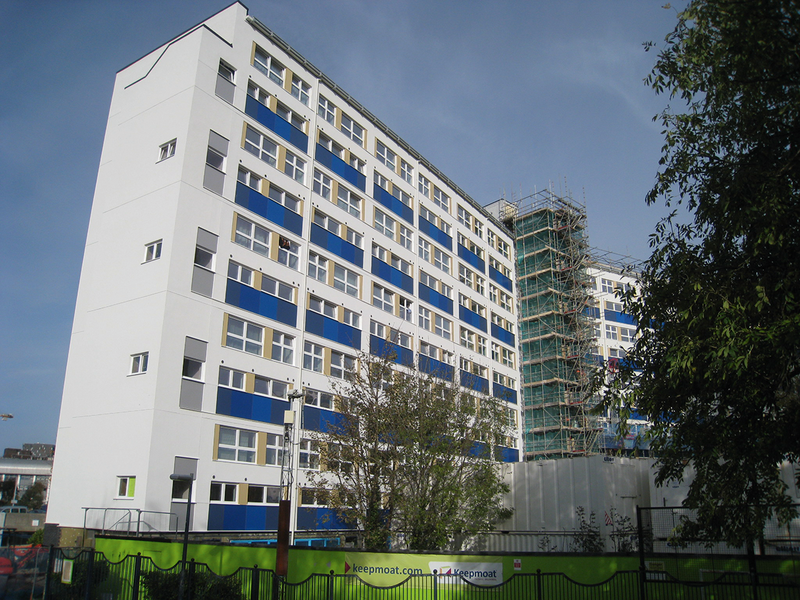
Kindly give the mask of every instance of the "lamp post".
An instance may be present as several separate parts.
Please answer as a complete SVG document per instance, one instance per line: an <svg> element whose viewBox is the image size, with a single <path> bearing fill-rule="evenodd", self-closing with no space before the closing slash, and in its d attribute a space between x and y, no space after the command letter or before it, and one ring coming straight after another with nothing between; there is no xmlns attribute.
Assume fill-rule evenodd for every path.
<svg viewBox="0 0 800 600"><path fill-rule="evenodd" d="M191 503L193 482L195 478L194 472L187 474L171 474L169 478L173 481L188 482L188 490L187 505L185 519L184 537L183 542L181 567L179 585L178 600L183 600L185 588L185 576L188 548L191 511Z"/></svg>
<svg viewBox="0 0 800 600"><path fill-rule="evenodd" d="M290 410L284 412L284 439L281 466L281 498L279 506L276 563L276 575L286 577L288 573L288 547L290 543L291 529L290 525L291 515L291 497L294 480L294 470L293 465L294 445L295 405L295 401L305 397L300 390L294 390L288 396L290 403Z"/></svg>

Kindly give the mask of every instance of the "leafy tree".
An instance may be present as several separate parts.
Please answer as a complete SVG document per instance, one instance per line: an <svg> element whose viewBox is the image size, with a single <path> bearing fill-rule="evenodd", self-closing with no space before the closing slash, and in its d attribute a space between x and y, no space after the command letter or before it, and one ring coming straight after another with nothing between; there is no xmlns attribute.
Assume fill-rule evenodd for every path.
<svg viewBox="0 0 800 600"><path fill-rule="evenodd" d="M794 514L777 466L785 460L795 464L800 456L800 259L800 6L796 0L692 0L681 13L647 81L658 94L667 94L681 109L667 108L660 117L666 135L655 185L646 198L649 204L662 199L675 211L660 223L651 237L652 254L640 273L641 291L626 293L626 310L639 320L641 334L606 398L606 406L615 406L624 422L633 406L651 418L652 449L658 458L657 484L683 479L686 473L694 473L684 505L695 509L696 518L682 522L679 533L683 539L723 540L738 545L756 540L770 514L786 519Z"/></svg>
<svg viewBox="0 0 800 600"><path fill-rule="evenodd" d="M25 490L18 503L28 507L29 509L34 510L40 509L43 505L47 488L45 483L38 480Z"/></svg>
<svg viewBox="0 0 800 600"><path fill-rule="evenodd" d="M599 527L596 522L596 516L593 510L587 518L584 506L577 506L576 511L578 518L578 528L573 539L573 549L578 552L591 553L595 554L604 552L604 546Z"/></svg>
<svg viewBox="0 0 800 600"><path fill-rule="evenodd" d="M499 443L505 445L507 418L503 403L493 398L465 391L457 385L406 367L395 367L391 356L381 357L364 354L359 359L360 367L342 384L334 384L341 418L329 425L319 437L323 444L323 470L316 478L316 484L331 489L329 504L344 521L356 524L363 532L365 548L386 549L392 534L403 533L408 547L417 550L436 550L444 547L452 535L468 535L493 528L494 523L510 517L511 511L502 506L502 495L507 491L494 450Z"/></svg>
<svg viewBox="0 0 800 600"><path fill-rule="evenodd" d="M11 477L0 482L0 505L7 505L12 503L16 489L16 477Z"/></svg>

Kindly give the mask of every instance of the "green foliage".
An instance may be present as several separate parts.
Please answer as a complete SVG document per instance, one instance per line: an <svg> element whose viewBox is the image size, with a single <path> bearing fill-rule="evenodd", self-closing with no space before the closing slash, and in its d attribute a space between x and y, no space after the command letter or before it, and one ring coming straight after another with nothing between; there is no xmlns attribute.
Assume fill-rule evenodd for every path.
<svg viewBox="0 0 800 600"><path fill-rule="evenodd" d="M613 506L609 511L609 515L612 521L612 532L610 536L614 550L620 553L628 553L632 552L638 548L638 533L637 529L633 524L630 517L619 514Z"/></svg>
<svg viewBox="0 0 800 600"><path fill-rule="evenodd" d="M604 546L599 527L596 523L596 514L592 511L587 519L584 506L579 506L575 509L578 516L578 529L573 539L573 550L577 552L591 553L595 554L604 552Z"/></svg>
<svg viewBox="0 0 800 600"><path fill-rule="evenodd" d="M8 478L0 482L0 504L2 506L11 504L14 498L16 487L16 478Z"/></svg>
<svg viewBox="0 0 800 600"><path fill-rule="evenodd" d="M27 542L32 545L42 545L44 540L44 528L39 529L32 533Z"/></svg>
<svg viewBox="0 0 800 600"><path fill-rule="evenodd" d="M185 575L185 592L184 597L196 600L244 600L240 582L234 577L221 577L212 573L202 572L191 574L188 570ZM150 600L173 600L178 597L180 581L180 571L173 572L152 571L141 574L141 580Z"/></svg>
<svg viewBox="0 0 800 600"><path fill-rule="evenodd" d="M800 233L800 9L796 0L692 0L680 16L647 81L654 90L685 106L680 111L669 108L661 115L665 139L655 186L646 197L649 204L663 198L668 206L682 205L657 227L650 240L653 252L640 273L641 292L625 294L626 310L646 326L610 388L606 403L619 411L623 420L632 405L653 421L651 450L658 456L658 485L692 476L685 506L695 509L696 518L682 523L679 535L684 539L724 540L733 545L749 544L761 534L765 520L775 512L783 521L794 514L777 466L784 461L796 463L800 457Z"/></svg>
<svg viewBox="0 0 800 600"><path fill-rule="evenodd" d="M492 448L505 444L507 419L502 402L462 391L458 386L405 367L396 368L391 357L377 357L365 354L360 357L360 368L343 384L335 385L342 420L328 425L328 431L320 436L323 446L323 469L316 478L316 484L331 489L329 504L343 521L356 524L363 533L363 546L371 550L385 549L393 535L402 533L409 548L417 550L437 550L446 546L453 535L465 536L493 528L494 523L510 517L511 511L502 506L502 496L507 490Z"/></svg>
<svg viewBox="0 0 800 600"><path fill-rule="evenodd" d="M30 486L21 497L19 501L19 504L27 506L31 510L36 510L42 507L47 489L45 484L41 481L37 481Z"/></svg>

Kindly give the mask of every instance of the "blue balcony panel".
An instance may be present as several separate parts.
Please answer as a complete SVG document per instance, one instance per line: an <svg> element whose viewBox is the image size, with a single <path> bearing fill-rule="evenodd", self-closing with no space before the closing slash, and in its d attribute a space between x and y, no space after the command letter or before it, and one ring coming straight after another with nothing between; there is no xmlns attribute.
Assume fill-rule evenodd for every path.
<svg viewBox="0 0 800 600"><path fill-rule="evenodd" d="M453 301L450 299L429 287L419 283L418 288L418 295L419 299L452 315L453 313Z"/></svg>
<svg viewBox="0 0 800 600"><path fill-rule="evenodd" d="M232 279L227 280L225 303L232 305L296 328L297 320L297 309L296 305L276 297L257 290Z"/></svg>
<svg viewBox="0 0 800 600"><path fill-rule="evenodd" d="M493 390L492 395L497 398L517 405L517 391L513 389L499 384L493 381Z"/></svg>
<svg viewBox="0 0 800 600"><path fill-rule="evenodd" d="M515 334L501 327L494 323L491 323L491 335L496 339L510 346L515 347Z"/></svg>
<svg viewBox="0 0 800 600"><path fill-rule="evenodd" d="M473 252L460 244L458 244L458 256L463 260L480 271L481 273L485 273L485 264L484 260L480 258Z"/></svg>
<svg viewBox="0 0 800 600"><path fill-rule="evenodd" d="M467 371L461 370L460 373L460 385L474 390L484 394L489 394L489 383L487 379L478 376Z"/></svg>
<svg viewBox="0 0 800 600"><path fill-rule="evenodd" d="M278 514L279 508L276 504L272 506L252 505L220 504L209 504L208 530L223 531L277 531L278 525Z"/></svg>
<svg viewBox="0 0 800 600"><path fill-rule="evenodd" d="M218 387L216 413L251 420L282 425L285 411L290 409L290 403L279 399L266 397L229 388Z"/></svg>
<svg viewBox="0 0 800 600"><path fill-rule="evenodd" d="M302 235L303 221L301 216L240 182L237 182L235 199L235 203L272 222L298 235Z"/></svg>
<svg viewBox="0 0 800 600"><path fill-rule="evenodd" d="M306 314L306 323L305 330L335 342L348 346L357 350L361 350L361 330L355 328L313 311L307 309Z"/></svg>
<svg viewBox="0 0 800 600"><path fill-rule="evenodd" d="M636 326L637 324L633 316L625 313L616 311L608 310L604 310L604 316L607 321L611 321L629 325Z"/></svg>
<svg viewBox="0 0 800 600"><path fill-rule="evenodd" d="M315 157L318 162L364 192L366 191L366 177L356 169L321 145L317 144Z"/></svg>
<svg viewBox="0 0 800 600"><path fill-rule="evenodd" d="M414 361L414 354L411 350L373 335L370 335L370 353L376 356L390 358L390 356L395 363L413 367Z"/></svg>
<svg viewBox="0 0 800 600"><path fill-rule="evenodd" d="M511 279L507 277L497 270L490 266L489 269L489 275L490 279L494 281L509 291L509 292L513 292L513 287Z"/></svg>
<svg viewBox="0 0 800 600"><path fill-rule="evenodd" d="M304 507L300 506L297 511L297 531L310 530L339 530L354 529L354 526L341 519L333 509L317 507Z"/></svg>
<svg viewBox="0 0 800 600"><path fill-rule="evenodd" d="M418 354L418 363L420 371L448 381L453 381L454 373L454 367L448 364L432 358L426 355Z"/></svg>
<svg viewBox="0 0 800 600"><path fill-rule="evenodd" d="M251 96L248 95L246 100L245 113L299 149L304 153L308 154L308 137L301 130L297 128Z"/></svg>
<svg viewBox="0 0 800 600"><path fill-rule="evenodd" d="M406 205L400 200L378 185L374 183L373 188L373 198L383 206L387 208L413 226L413 211L410 207Z"/></svg>
<svg viewBox="0 0 800 600"><path fill-rule="evenodd" d="M307 405L303 405L303 425L304 429L326 433L330 430L329 425L337 426L341 423L344 417L340 413Z"/></svg>
<svg viewBox="0 0 800 600"><path fill-rule="evenodd" d="M372 259L372 274L398 287L413 295L413 278L399 270L373 256Z"/></svg>
<svg viewBox="0 0 800 600"><path fill-rule="evenodd" d="M453 245L452 237L437 227L429 221L420 216L418 222L420 231L450 251L452 251L452 243Z"/></svg>
<svg viewBox="0 0 800 600"><path fill-rule="evenodd" d="M599 319L601 315L599 307L594 307L588 306L584 308L584 314L590 317L590 318Z"/></svg>
<svg viewBox="0 0 800 600"><path fill-rule="evenodd" d="M363 250L347 241L314 223L311 224L311 242L329 251L363 269Z"/></svg>
<svg viewBox="0 0 800 600"><path fill-rule="evenodd" d="M459 304L459 316L460 320L479 329L485 333L487 330L487 319Z"/></svg>
<svg viewBox="0 0 800 600"><path fill-rule="evenodd" d="M502 462L519 462L519 450L511 448L505 447L496 447L500 452Z"/></svg>

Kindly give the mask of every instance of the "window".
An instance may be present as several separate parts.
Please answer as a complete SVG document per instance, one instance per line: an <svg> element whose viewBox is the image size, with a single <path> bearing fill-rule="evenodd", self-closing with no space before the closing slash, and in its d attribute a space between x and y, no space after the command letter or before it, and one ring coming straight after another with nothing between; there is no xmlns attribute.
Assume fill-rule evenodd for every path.
<svg viewBox="0 0 800 600"><path fill-rule="evenodd" d="M313 191L322 197L329 200L331 191L331 178L320 171L315 169L314 176Z"/></svg>
<svg viewBox="0 0 800 600"><path fill-rule="evenodd" d="M407 275L411 275L411 264L396 255L392 254L391 257L391 266L395 268L403 273Z"/></svg>
<svg viewBox="0 0 800 600"><path fill-rule="evenodd" d="M234 389L245 390L245 381L246 377L244 372L234 370L224 367L220 367L218 382L220 386L233 388Z"/></svg>
<svg viewBox="0 0 800 600"><path fill-rule="evenodd" d="M254 58L253 66L258 70L265 74L270 80L283 87L285 69L282 65L262 49L260 47L256 47Z"/></svg>
<svg viewBox="0 0 800 600"><path fill-rule="evenodd" d="M228 278L235 280L252 287L252 277L253 273L251 269L249 269L231 261L229 263L228 274Z"/></svg>
<svg viewBox="0 0 800 600"><path fill-rule="evenodd" d="M135 354L131 356L131 367L130 374L142 374L146 372L148 367L149 352L145 352L143 353Z"/></svg>
<svg viewBox="0 0 800 600"><path fill-rule="evenodd" d="M497 248L500 253L504 258L509 259L510 257L510 245L502 240L498 239L497 244Z"/></svg>
<svg viewBox="0 0 800 600"><path fill-rule="evenodd" d="M309 252L308 265L308 276L322 282L327 284L327 266L328 260L321 256L313 252Z"/></svg>
<svg viewBox="0 0 800 600"><path fill-rule="evenodd" d="M288 302L294 302L294 296L295 288L266 275L262 273L261 290L271 295L276 296Z"/></svg>
<svg viewBox="0 0 800 600"><path fill-rule="evenodd" d="M272 380L262 376L255 376L254 389L254 393L263 396L268 396L286 399L288 392L288 385L284 382Z"/></svg>
<svg viewBox="0 0 800 600"><path fill-rule="evenodd" d="M376 158L382 163L391 169L392 171L396 171L396 154L379 141L376 140Z"/></svg>
<svg viewBox="0 0 800 600"><path fill-rule="evenodd" d="M505 276L511 279L511 273L510 269L506 265L502 264L493 257L489 257L489 262L490 266Z"/></svg>
<svg viewBox="0 0 800 600"><path fill-rule="evenodd" d="M438 353L439 349L437 347L425 342L420 341L420 354L436 359L438 359Z"/></svg>
<svg viewBox="0 0 800 600"><path fill-rule="evenodd" d="M413 314L412 307L413 303L411 299L405 298L401 296L398 303L399 315L403 320L411 322L413 318Z"/></svg>
<svg viewBox="0 0 800 600"><path fill-rule="evenodd" d="M608 310L619 312L623 312L623 307L622 303L606 301L605 304L605 308Z"/></svg>
<svg viewBox="0 0 800 600"><path fill-rule="evenodd" d="M412 340L411 336L400 331L396 329L390 328L389 331L389 337L390 341L404 348L410 349L412 344Z"/></svg>
<svg viewBox="0 0 800 600"><path fill-rule="evenodd" d="M299 467L305 469L310 469L319 470L319 459L320 453L318 441L307 439L300 440Z"/></svg>
<svg viewBox="0 0 800 600"><path fill-rule="evenodd" d="M501 290L498 290L499 296L499 305L503 308L510 312L513 312L512 298L511 295L506 293Z"/></svg>
<svg viewBox="0 0 800 600"><path fill-rule="evenodd" d="M335 220L318 210L315 210L313 219L314 223L340 237L341 224Z"/></svg>
<svg viewBox="0 0 800 600"><path fill-rule="evenodd" d="M363 236L354 230L348 227L346 230L346 240L353 245L359 248L363 248Z"/></svg>
<svg viewBox="0 0 800 600"><path fill-rule="evenodd" d="M349 160L349 165L358 171L363 174L365 173L366 162L358 158L355 154L351 153Z"/></svg>
<svg viewBox="0 0 800 600"><path fill-rule="evenodd" d="M294 360L294 337L286 334L275 331L273 331L272 352L271 359L292 365Z"/></svg>
<svg viewBox="0 0 800 600"><path fill-rule="evenodd" d="M313 311L324 315L333 319L337 319L337 305L331 302L322 299L311 295L309 303L309 308Z"/></svg>
<svg viewBox="0 0 800 600"><path fill-rule="evenodd" d="M331 361L330 376L342 379L349 373L353 372L355 368L355 358L336 351L331 351Z"/></svg>
<svg viewBox="0 0 800 600"><path fill-rule="evenodd" d="M332 124L336 123L335 122L335 106L328 100L324 96L320 95L319 97L317 114L321 117L326 121Z"/></svg>
<svg viewBox="0 0 800 600"><path fill-rule="evenodd" d="M401 171L400 173L403 180L410 184L413 184L413 167L408 163L404 160L400 160Z"/></svg>
<svg viewBox="0 0 800 600"><path fill-rule="evenodd" d="M443 191L436 187L434 187L433 197L432 199L435 205L439 206L442 209L449 212L449 208L450 198Z"/></svg>
<svg viewBox="0 0 800 600"><path fill-rule="evenodd" d="M426 197L430 197L430 182L424 175L418 174L418 191Z"/></svg>
<svg viewBox="0 0 800 600"><path fill-rule="evenodd" d="M356 273L345 268L339 265L334 265L334 286L335 288L343 291L349 295L358 297L359 277Z"/></svg>
<svg viewBox="0 0 800 600"><path fill-rule="evenodd" d="M135 487L136 477L132 476L124 476L118 477L117 496L119 498L133 498L135 493Z"/></svg>
<svg viewBox="0 0 800 600"><path fill-rule="evenodd" d="M275 113L281 118L289 123L296 128L305 133L306 127L306 120L283 103L277 102Z"/></svg>
<svg viewBox="0 0 800 600"><path fill-rule="evenodd" d="M376 208L374 215L374 226L376 230L392 239L394 239L395 220Z"/></svg>
<svg viewBox="0 0 800 600"><path fill-rule="evenodd" d="M301 488L300 493L300 504L310 506L328 506L329 491L324 489L319 489Z"/></svg>
<svg viewBox="0 0 800 600"><path fill-rule="evenodd" d="M198 381L203 381L203 362L189 357L184 357L182 372L182 377Z"/></svg>
<svg viewBox="0 0 800 600"><path fill-rule="evenodd" d="M247 91L248 95L252 97L262 104L266 106L269 98L269 94L262 88L253 82L249 80Z"/></svg>
<svg viewBox="0 0 800 600"><path fill-rule="evenodd" d="M470 298L464 294L459 294L459 304L465 308L477 314L482 317L486 316L485 315L485 307L474 300Z"/></svg>
<svg viewBox="0 0 800 600"><path fill-rule="evenodd" d="M355 328L359 329L361 316L357 313L348 309L343 309L343 322L348 325Z"/></svg>
<svg viewBox="0 0 800 600"><path fill-rule="evenodd" d="M207 149L206 164L211 167L221 172L224 172L225 161L225 157L221 154L215 149L209 146Z"/></svg>
<svg viewBox="0 0 800 600"><path fill-rule="evenodd" d="M359 144L359 146L363 146L364 140L364 129L357 123L345 114L343 112L341 120L341 131L347 135L352 140Z"/></svg>
<svg viewBox="0 0 800 600"><path fill-rule="evenodd" d="M430 262L430 252L431 244L426 240L420 237L418 245L418 253L419 257L428 262Z"/></svg>
<svg viewBox="0 0 800 600"><path fill-rule="evenodd" d="M501 363L505 366L512 368L514 368L514 353L510 350L506 348L501 348Z"/></svg>
<svg viewBox="0 0 800 600"><path fill-rule="evenodd" d="M299 212L299 206L300 202L297 198L271 183L269 190L268 197L275 202L284 206L295 213Z"/></svg>
<svg viewBox="0 0 800 600"><path fill-rule="evenodd" d="M418 323L419 327L429 331L431 330L431 311L423 306L418 306Z"/></svg>
<svg viewBox="0 0 800 600"><path fill-rule="evenodd" d="M389 262L388 256L392 256L387 250L382 247L377 245L378 244L373 244L372 251L373 256L378 259L385 263Z"/></svg>
<svg viewBox="0 0 800 600"><path fill-rule="evenodd" d="M317 406L328 409L333 409L334 405L334 399L331 393L315 390L305 389L305 404L313 406Z"/></svg>
<svg viewBox="0 0 800 600"><path fill-rule="evenodd" d="M460 263L459 268L459 280L464 284L483 295L485 292L485 282L484 278L478 275Z"/></svg>
<svg viewBox="0 0 800 600"><path fill-rule="evenodd" d="M338 157L344 160L345 156L345 149L339 144L335 142L328 136L320 132L319 137L318 143L328 150L333 154Z"/></svg>
<svg viewBox="0 0 800 600"><path fill-rule="evenodd" d="M449 256L434 246L433 250L434 258L433 264L446 273L450 274L450 266L451 262Z"/></svg>
<svg viewBox="0 0 800 600"><path fill-rule="evenodd" d="M372 304L382 310L392 313L394 312L394 293L387 289L373 283L373 295Z"/></svg>
<svg viewBox="0 0 800 600"><path fill-rule="evenodd" d="M309 85L301 79L296 74L292 74L291 95L298 99L302 103L308 107L310 93L311 89Z"/></svg>
<svg viewBox="0 0 800 600"><path fill-rule="evenodd" d="M287 150L286 154L284 171L286 175L299 182L304 184L305 170L306 162L288 151Z"/></svg>
<svg viewBox="0 0 800 600"><path fill-rule="evenodd" d="M278 146L273 142L253 128L247 125L245 137L245 144L244 149L250 153L257 157L271 166L276 167L277 165Z"/></svg>
<svg viewBox="0 0 800 600"><path fill-rule="evenodd" d="M264 256L269 256L269 245L270 233L269 231L238 215L237 215L234 239L234 242Z"/></svg>
<svg viewBox="0 0 800 600"><path fill-rule="evenodd" d="M263 328L257 325L237 319L229 315L227 329L225 346L244 351L253 354L262 355L263 345Z"/></svg>
<svg viewBox="0 0 800 600"><path fill-rule="evenodd" d="M280 235L279 240L278 262L287 266L294 270L298 270L299 258L299 245Z"/></svg>
<svg viewBox="0 0 800 600"><path fill-rule="evenodd" d="M614 288L613 281L607 279L601 278L601 291L607 293L614 293Z"/></svg>
<svg viewBox="0 0 800 600"><path fill-rule="evenodd" d="M413 250L413 234L411 229L401 224L399 226L399 240L401 245L405 248L409 250Z"/></svg>
<svg viewBox="0 0 800 600"><path fill-rule="evenodd" d="M385 325L371 319L370 324L370 331L371 335L378 337L385 340L386 334L386 329Z"/></svg>
<svg viewBox="0 0 800 600"><path fill-rule="evenodd" d="M159 161L162 161L175 155L176 149L176 139L174 139L160 146L159 147Z"/></svg>
<svg viewBox="0 0 800 600"><path fill-rule="evenodd" d="M458 243L462 246L466 248L477 256L482 259L483 257L483 249L479 247L473 242L467 238L463 234L459 233L458 236Z"/></svg>
<svg viewBox="0 0 800 600"><path fill-rule="evenodd" d="M406 193L400 189L396 185L393 188L394 195L405 205L410 207L412 203L411 196Z"/></svg>
<svg viewBox="0 0 800 600"><path fill-rule="evenodd" d="M625 342L633 342L635 339L635 335L636 329L631 329L620 327L619 329L620 337L620 341Z"/></svg>
<svg viewBox="0 0 800 600"><path fill-rule="evenodd" d="M607 325L605 327L605 338L612 340L618 340L618 335L617 326Z"/></svg>
<svg viewBox="0 0 800 600"><path fill-rule="evenodd" d="M324 369L324 349L322 346L308 342L305 342L304 346L303 367L305 369L320 373L322 373Z"/></svg>
<svg viewBox="0 0 800 600"><path fill-rule="evenodd" d="M197 245L194 258L194 264L210 271L213 271L214 267L214 255L215 254Z"/></svg>
<svg viewBox="0 0 800 600"><path fill-rule="evenodd" d="M337 198L337 205L341 208L357 218L361 218L361 199L346 188L341 183L338 187Z"/></svg>
<svg viewBox="0 0 800 600"><path fill-rule="evenodd" d="M159 259L161 257L162 247L162 239L148 244L145 247L145 258L144 262L148 262Z"/></svg>
<svg viewBox="0 0 800 600"><path fill-rule="evenodd" d="M271 465L279 465L282 463L283 447L283 436L275 434L267 434L266 455L266 464Z"/></svg>
<svg viewBox="0 0 800 600"><path fill-rule="evenodd" d="M239 167L238 171L237 180L258 192L260 192L261 178L255 174L248 170L241 167Z"/></svg>
<svg viewBox="0 0 800 600"><path fill-rule="evenodd" d="M435 322L434 333L446 339L451 339L452 325L451 321L442 317L438 315L435 315Z"/></svg>
<svg viewBox="0 0 800 600"><path fill-rule="evenodd" d="M376 171L374 171L374 182L380 187L388 191L389 185L389 181L379 173Z"/></svg>
<svg viewBox="0 0 800 600"><path fill-rule="evenodd" d="M220 460L250 463L255 463L256 455L256 432L226 427L220 427L219 432L219 441L217 451L217 459Z"/></svg>
<svg viewBox="0 0 800 600"><path fill-rule="evenodd" d="M237 503L237 491L238 487L237 484L231 483L226 483L212 482L211 485L209 499L212 502Z"/></svg>
<svg viewBox="0 0 800 600"><path fill-rule="evenodd" d="M278 486L270 486L252 485L248 485L247 504L278 504L281 499L281 488ZM278 464L276 463L267 463L270 464Z"/></svg>
<svg viewBox="0 0 800 600"><path fill-rule="evenodd" d="M469 350L476 351L475 338L475 333L461 326L460 331L460 344Z"/></svg>

